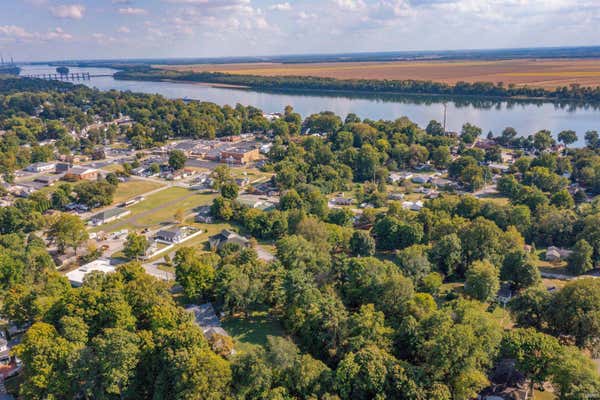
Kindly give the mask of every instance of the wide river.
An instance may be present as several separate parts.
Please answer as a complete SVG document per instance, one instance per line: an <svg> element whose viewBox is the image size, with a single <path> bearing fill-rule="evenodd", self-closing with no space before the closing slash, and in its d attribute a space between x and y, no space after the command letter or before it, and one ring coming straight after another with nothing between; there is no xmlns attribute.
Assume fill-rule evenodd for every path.
<svg viewBox="0 0 600 400"><path fill-rule="evenodd" d="M86 85L103 90L111 89L156 94L160 94L169 98L182 98L213 102L221 105L238 103L257 107L266 112L280 112L287 105L293 106L295 110L304 116L326 110L332 111L343 117L350 113L354 113L363 118L391 120L405 115L423 127L432 119L443 121L444 104L442 99L431 97L352 94L280 92L268 92L245 89L222 88L190 83L131 81L114 80L111 76L93 78L89 81L81 81ZM528 135L542 129L548 129L555 135L560 131L570 129L576 131L580 139L579 144L583 144L583 134L589 130L600 130L600 106L560 106L552 103L516 102L509 103L489 100L477 101L462 99L447 100L447 128L457 132L466 121L481 127L486 134L489 130L497 135L507 126L513 127L522 135ZM44 65L22 66L22 75L47 73L54 73L56 68ZM71 72L88 72L93 75L111 74L116 71L106 68L70 68Z"/></svg>

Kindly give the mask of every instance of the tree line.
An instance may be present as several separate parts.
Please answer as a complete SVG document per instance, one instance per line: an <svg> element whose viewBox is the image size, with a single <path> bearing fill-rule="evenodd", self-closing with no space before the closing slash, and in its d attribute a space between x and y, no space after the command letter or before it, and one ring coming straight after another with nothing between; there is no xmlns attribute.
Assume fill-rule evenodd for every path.
<svg viewBox="0 0 600 400"><path fill-rule="evenodd" d="M322 90L360 92L372 92L435 95L488 97L495 98L525 98L594 103L600 101L600 87L587 87L576 84L556 88L552 90L511 84L506 87L503 83L481 82L458 82L453 85L440 82L416 80L342 79L305 76L263 76L221 73L222 72L202 72L168 71L144 66L139 67L131 67L115 73L115 79L130 80L172 80L240 85L258 89L297 90Z"/></svg>

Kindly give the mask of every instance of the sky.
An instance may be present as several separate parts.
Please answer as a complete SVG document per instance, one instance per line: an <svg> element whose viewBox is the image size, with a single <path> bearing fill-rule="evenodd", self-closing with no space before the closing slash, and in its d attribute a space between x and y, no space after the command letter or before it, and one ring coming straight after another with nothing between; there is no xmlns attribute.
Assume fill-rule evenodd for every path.
<svg viewBox="0 0 600 400"><path fill-rule="evenodd" d="M0 0L0 53L6 58L14 57L17 61L32 61L78 59L205 57L423 50L472 49L527 47L600 45L600 0L51 0Z"/></svg>

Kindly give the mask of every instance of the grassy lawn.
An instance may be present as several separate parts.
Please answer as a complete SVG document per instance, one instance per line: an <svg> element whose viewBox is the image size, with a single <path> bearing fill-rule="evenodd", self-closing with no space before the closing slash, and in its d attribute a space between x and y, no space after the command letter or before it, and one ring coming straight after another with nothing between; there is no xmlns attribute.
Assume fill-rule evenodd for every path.
<svg viewBox="0 0 600 400"><path fill-rule="evenodd" d="M192 213L194 209L202 205L211 204L212 200L216 197L216 194L204 194L180 187L171 187L149 196L142 202L130 207L131 215L113 223L93 228L92 231L100 231L111 232L123 229L129 229L158 228L164 224L170 224L174 223L174 215L177 210L181 209L186 214Z"/></svg>
<svg viewBox="0 0 600 400"><path fill-rule="evenodd" d="M548 391L541 391L535 390L534 393L534 398L537 400L555 400L557 397L552 393Z"/></svg>
<svg viewBox="0 0 600 400"><path fill-rule="evenodd" d="M237 316L228 318L222 321L223 328L231 335L235 342L236 351L241 352L246 352L257 346L265 346L267 342L267 336L285 336L285 333L280 322L269 314L270 311L262 310L260 311L251 311L247 317Z"/></svg>
<svg viewBox="0 0 600 400"><path fill-rule="evenodd" d="M479 197L480 201L485 201L497 204L498 205L504 206L509 204L510 202L508 198L504 196L497 194L486 194Z"/></svg>
<svg viewBox="0 0 600 400"><path fill-rule="evenodd" d="M508 310L499 305L492 311L492 317L498 321L502 328L507 329L511 329L514 327L514 323L512 319Z"/></svg>
<svg viewBox="0 0 600 400"><path fill-rule="evenodd" d="M269 172L262 172L257 169L249 168L242 168L233 167L231 170L231 175L235 178L243 178L245 175L252 182L261 182L270 179L273 173Z"/></svg>
<svg viewBox="0 0 600 400"><path fill-rule="evenodd" d="M201 250L207 250L208 238L220 232L224 229L231 229L236 230L233 225L228 223L210 224L203 224L195 223L193 219L186 221L185 225L192 226L196 228L201 229L203 233L187 241L176 245L168 252L160 254L145 261L146 262L153 262L164 257L167 253L170 255L183 247L197 247ZM158 268L166 271L173 272L172 268L166 266Z"/></svg>
<svg viewBox="0 0 600 400"><path fill-rule="evenodd" d="M156 182L149 181L143 180L138 180L132 179L127 182L119 183L116 192L114 196L114 203L119 203L151 191L159 188L164 186L163 184Z"/></svg>
<svg viewBox="0 0 600 400"><path fill-rule="evenodd" d="M121 164L110 164L105 166L101 169L111 172L115 172L123 170L123 168Z"/></svg>

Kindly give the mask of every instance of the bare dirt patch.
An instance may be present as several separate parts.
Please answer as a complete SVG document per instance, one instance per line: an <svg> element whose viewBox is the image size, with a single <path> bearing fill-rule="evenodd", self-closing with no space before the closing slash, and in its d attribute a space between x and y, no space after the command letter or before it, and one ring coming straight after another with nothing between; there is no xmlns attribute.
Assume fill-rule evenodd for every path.
<svg viewBox="0 0 600 400"><path fill-rule="evenodd" d="M261 63L231 64L201 64L195 65L161 66L156 67L170 70L204 72L220 72L236 74L247 74L265 76L284 76L288 75L326 77L341 79L378 79L401 80L405 79L428 80L453 84L460 81L475 82L479 81L532 86L536 87L551 88L573 84L579 84L583 86L600 86L600 59L522 59L514 60L479 61L469 60L447 61L413 61L379 62L319 63L293 64Z"/></svg>

